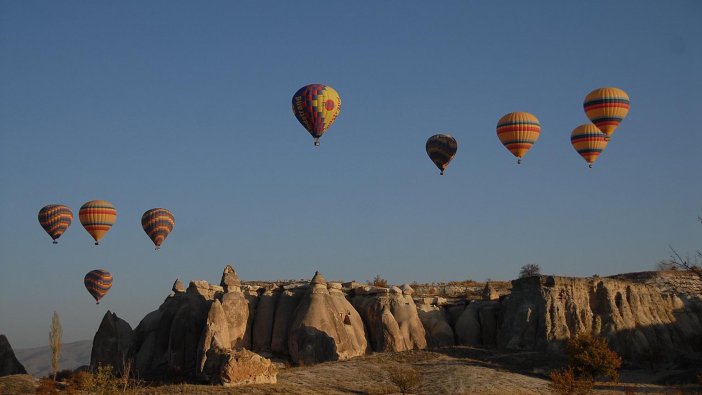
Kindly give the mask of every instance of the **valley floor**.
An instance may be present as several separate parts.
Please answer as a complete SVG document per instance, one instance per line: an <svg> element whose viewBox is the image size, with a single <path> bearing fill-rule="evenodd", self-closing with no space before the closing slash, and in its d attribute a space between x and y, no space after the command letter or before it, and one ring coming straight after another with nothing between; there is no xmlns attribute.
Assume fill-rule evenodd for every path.
<svg viewBox="0 0 702 395"><path fill-rule="evenodd" d="M467 347L449 347L427 351L416 351L397 353L378 353L345 361L329 362L307 367L282 367L278 375L278 383L227 388L215 386L184 384L142 388L128 392L132 394L269 394L386 394L399 393L398 387L392 383L388 372L394 366L410 366L420 373L420 384L410 392L417 394L546 394L551 393L547 376L549 371L564 362L548 354L529 352L507 352ZM623 370L621 383L597 383L593 393L600 394L644 393L649 394L666 393L685 394L702 393L702 387L690 385L676 385L668 386L653 384L667 377L684 376L684 372L639 370ZM8 378L0 378L0 393L11 393L2 383Z"/></svg>

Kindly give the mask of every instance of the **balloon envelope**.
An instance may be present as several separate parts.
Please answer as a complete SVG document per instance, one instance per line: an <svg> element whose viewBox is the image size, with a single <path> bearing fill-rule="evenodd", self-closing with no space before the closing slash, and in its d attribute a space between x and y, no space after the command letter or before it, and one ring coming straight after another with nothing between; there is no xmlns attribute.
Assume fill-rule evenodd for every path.
<svg viewBox="0 0 702 395"><path fill-rule="evenodd" d="M442 175L457 152L457 142L451 135L445 134L439 134L432 136L427 140L425 148L428 155L432 161L439 169Z"/></svg>
<svg viewBox="0 0 702 395"><path fill-rule="evenodd" d="M598 127L593 124L585 124L579 126L572 131L571 136L571 143L576 151L586 160L590 167L598 158L601 153L607 145L606 135L600 131Z"/></svg>
<svg viewBox="0 0 702 395"><path fill-rule="evenodd" d="M298 120L314 138L315 145L319 145L318 140L333 123L339 114L341 107L341 101L337 92L331 87L320 84L311 84L300 88L294 95L292 99L292 110L295 116Z"/></svg>
<svg viewBox="0 0 702 395"><path fill-rule="evenodd" d="M163 208L155 208L147 211L142 215L141 222L144 230L156 247L156 249L160 249L160 246L172 230L175 224L174 217L172 213L168 210Z"/></svg>
<svg viewBox="0 0 702 395"><path fill-rule="evenodd" d="M498 122L496 130L498 137L502 143L514 156L518 158L518 163L521 163L521 159L539 138L541 129L539 121L534 115L526 112L513 112L503 116Z"/></svg>
<svg viewBox="0 0 702 395"><path fill-rule="evenodd" d="M43 207L38 214L38 219L42 227L50 236L54 240L54 244L57 244L56 240L64 233L71 224L73 219L73 214L70 209L70 208L64 205L56 204L52 204Z"/></svg>
<svg viewBox="0 0 702 395"><path fill-rule="evenodd" d="M100 299L108 293L112 285L113 277L109 272L103 269L97 269L91 271L84 276L84 284L86 288L96 301L99 304Z"/></svg>
<svg viewBox="0 0 702 395"><path fill-rule="evenodd" d="M94 200L86 203L80 208L79 217L81 223L89 234L94 238L96 245L99 244L99 240L107 233L115 222L117 214L115 207L109 202L102 200Z"/></svg>
<svg viewBox="0 0 702 395"><path fill-rule="evenodd" d="M619 88L608 87L597 89L589 93L586 97L583 105L587 116L602 132L606 134L608 141L621 122L628 114L630 102L628 94Z"/></svg>

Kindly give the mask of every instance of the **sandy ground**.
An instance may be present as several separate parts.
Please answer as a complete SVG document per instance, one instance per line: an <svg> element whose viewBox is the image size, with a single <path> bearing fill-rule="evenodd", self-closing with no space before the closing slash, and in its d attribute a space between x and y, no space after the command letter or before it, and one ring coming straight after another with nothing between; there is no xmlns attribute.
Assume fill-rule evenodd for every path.
<svg viewBox="0 0 702 395"><path fill-rule="evenodd" d="M308 367L296 367L282 368L278 375L278 383L274 385L256 385L231 388L202 385L172 385L142 388L129 393L136 394L387 394L400 393L389 377L388 370L394 366L411 366L419 372L421 378L419 384L410 392L417 394L551 394L547 377L548 371L565 362L547 354L528 352L505 352L467 347L452 347L430 351L417 351L398 353L378 353L346 361L330 362ZM665 393L684 394L702 393L702 387L690 385L665 386L653 384L667 376L683 373L672 371L623 370L621 383L596 383L594 394L620 394L624 393L651 394ZM3 391L3 379L0 379L0 393L13 393Z"/></svg>

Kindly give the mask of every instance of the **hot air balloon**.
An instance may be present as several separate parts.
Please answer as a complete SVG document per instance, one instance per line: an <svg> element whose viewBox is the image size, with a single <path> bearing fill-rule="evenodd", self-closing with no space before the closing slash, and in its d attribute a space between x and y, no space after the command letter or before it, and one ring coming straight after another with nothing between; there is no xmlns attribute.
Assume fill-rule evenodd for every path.
<svg viewBox="0 0 702 395"><path fill-rule="evenodd" d="M38 219L40 224L53 240L53 244L57 244L57 240L71 224L73 218L73 214L70 209L70 208L64 205L52 204L43 207L38 214Z"/></svg>
<svg viewBox="0 0 702 395"><path fill-rule="evenodd" d="M337 92L331 87L319 84L311 84L300 88L294 95L292 99L292 111L300 123L304 126L314 139L314 145L319 146L319 139L333 123L339 114L341 107L341 101Z"/></svg>
<svg viewBox="0 0 702 395"><path fill-rule="evenodd" d="M523 157L538 139L540 135L541 127L538 119L532 114L525 112L513 112L503 116L497 123L497 136L505 147L518 159L517 163L520 164Z"/></svg>
<svg viewBox="0 0 702 395"><path fill-rule="evenodd" d="M174 217L172 213L168 210L163 208L156 208L146 211L142 216L141 221L143 229L155 245L155 249L159 250L161 245L172 230L175 224Z"/></svg>
<svg viewBox="0 0 702 395"><path fill-rule="evenodd" d="M620 89L612 87L606 87L594 90L586 96L583 106L587 116L606 136L608 142L620 122L628 115L630 102L627 93Z"/></svg>
<svg viewBox="0 0 702 395"><path fill-rule="evenodd" d="M117 213L116 210L112 204L103 200L94 200L86 203L80 208L79 217L81 223L89 234L95 239L95 245L99 245L99 241L115 222Z"/></svg>
<svg viewBox="0 0 702 395"><path fill-rule="evenodd" d="M103 269L97 269L91 271L84 276L84 284L86 288L96 301L96 304L99 304L100 299L106 295L112 286L113 277L109 272Z"/></svg>
<svg viewBox="0 0 702 395"><path fill-rule="evenodd" d="M437 134L429 138L426 143L426 152L430 158L439 169L442 176L445 170L457 152L457 142L451 135L445 134Z"/></svg>
<svg viewBox="0 0 702 395"><path fill-rule="evenodd" d="M607 145L606 135L600 131L598 127L593 124L585 124L579 126L572 131L571 136L571 142L574 148L587 162L590 168Z"/></svg>

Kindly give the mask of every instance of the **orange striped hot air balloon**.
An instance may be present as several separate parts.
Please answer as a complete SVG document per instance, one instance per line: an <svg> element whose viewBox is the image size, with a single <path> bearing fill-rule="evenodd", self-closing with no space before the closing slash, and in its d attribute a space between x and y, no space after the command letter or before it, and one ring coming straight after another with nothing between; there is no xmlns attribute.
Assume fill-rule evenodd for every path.
<svg viewBox="0 0 702 395"><path fill-rule="evenodd" d="M104 297L109 291L112 285L113 277L109 272L103 269L97 269L91 271L84 276L84 284L86 288L91 295L96 300L96 304L99 304L100 299Z"/></svg>
<svg viewBox="0 0 702 395"><path fill-rule="evenodd" d="M628 114L630 102L628 94L619 88L609 87L597 89L589 93L586 97L583 104L587 117L605 134L608 141L621 122Z"/></svg>
<svg viewBox="0 0 702 395"><path fill-rule="evenodd" d="M503 116L497 123L497 136L505 147L518 159L517 163L520 164L523 157L538 139L540 135L541 127L538 119L532 114L525 112L513 112Z"/></svg>
<svg viewBox="0 0 702 395"><path fill-rule="evenodd" d="M68 206L57 204L52 204L43 207L38 214L38 219L42 227L50 236L53 240L53 244L57 244L57 240L65 231L70 226L73 219L73 214Z"/></svg>
<svg viewBox="0 0 702 395"><path fill-rule="evenodd" d="M607 145L606 135L594 124L585 124L579 126L572 131L571 136L571 143L576 151L585 159L591 169L594 163Z"/></svg>
<svg viewBox="0 0 702 395"><path fill-rule="evenodd" d="M451 135L445 134L438 134L430 137L427 141L425 147L427 154L440 171L441 176L442 175L457 152L457 141Z"/></svg>
<svg viewBox="0 0 702 395"><path fill-rule="evenodd" d="M89 234L95 239L95 245L99 245L99 241L110 229L116 220L117 213L115 207L109 202L102 200L94 200L86 203L80 208L79 217L81 223Z"/></svg>
<svg viewBox="0 0 702 395"><path fill-rule="evenodd" d="M172 213L168 210L163 208L156 208L146 211L143 215L141 221L143 229L155 245L155 249L159 250L161 245L172 230L175 224L174 217Z"/></svg>

